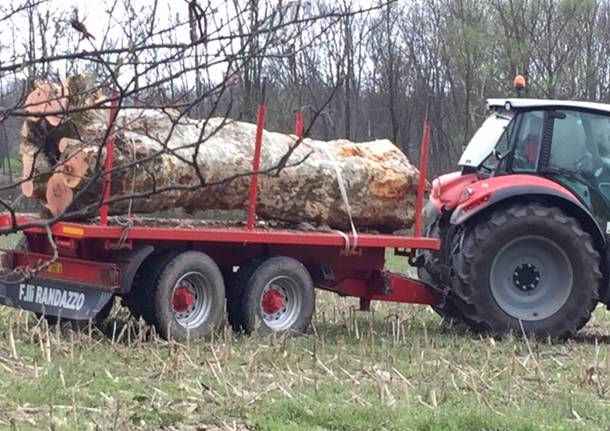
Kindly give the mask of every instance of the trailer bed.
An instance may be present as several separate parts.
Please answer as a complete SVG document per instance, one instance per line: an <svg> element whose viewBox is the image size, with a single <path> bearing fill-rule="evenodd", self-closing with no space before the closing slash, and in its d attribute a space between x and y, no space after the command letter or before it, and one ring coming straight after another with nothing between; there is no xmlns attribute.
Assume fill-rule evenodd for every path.
<svg viewBox="0 0 610 431"><path fill-rule="evenodd" d="M288 224L277 222L258 222L253 230L248 230L243 222L188 219L134 218L130 219L110 217L106 226L93 221L75 222L59 222L50 227L54 236L76 239L94 239L144 241L156 240L164 241L211 242L249 244L274 244L371 248L394 248L439 250L441 241L434 238L372 233L350 233L333 230L323 230L287 228ZM44 226L48 221L29 214L21 214L16 217L18 225L30 226L25 229L29 233L46 233ZM0 229L11 227L12 221L10 214L0 214Z"/></svg>

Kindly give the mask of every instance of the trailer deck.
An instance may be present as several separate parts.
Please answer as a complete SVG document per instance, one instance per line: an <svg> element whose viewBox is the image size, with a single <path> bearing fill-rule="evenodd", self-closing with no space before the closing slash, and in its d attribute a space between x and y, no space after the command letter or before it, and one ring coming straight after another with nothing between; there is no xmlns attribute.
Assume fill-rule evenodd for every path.
<svg viewBox="0 0 610 431"><path fill-rule="evenodd" d="M245 229L237 224L231 225L221 222L201 223L195 220L185 220L181 226L168 226L162 218L156 223L145 224L135 223L127 227L112 223L112 216L111 223L106 225L83 222L59 222L51 227L52 234L59 239L99 239L111 241L117 241L122 238L128 242L145 240L237 243L245 245L250 244L272 244L326 246L368 248L380 248L423 249L439 250L441 241L434 238L368 233L354 235L337 231L308 231L293 229L274 229L262 225L252 230ZM47 222L32 215L19 215L16 222L20 225L33 225L24 231L33 234L45 234L45 228L36 226ZM0 229L10 227L12 222L10 215L0 213Z"/></svg>

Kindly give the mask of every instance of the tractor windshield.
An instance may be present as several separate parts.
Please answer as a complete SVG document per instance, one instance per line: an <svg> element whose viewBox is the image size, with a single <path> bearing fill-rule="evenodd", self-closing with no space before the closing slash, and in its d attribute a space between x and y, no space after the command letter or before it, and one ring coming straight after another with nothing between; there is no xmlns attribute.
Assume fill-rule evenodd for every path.
<svg viewBox="0 0 610 431"><path fill-rule="evenodd" d="M484 122L469 142L459 161L459 166L477 168L493 154L494 149L498 146L508 146L501 144L507 139L501 139L504 133L514 116L514 112L503 110L498 110L491 114ZM507 148L497 148L500 153L504 153ZM494 157L494 162L489 164L494 165L498 162Z"/></svg>

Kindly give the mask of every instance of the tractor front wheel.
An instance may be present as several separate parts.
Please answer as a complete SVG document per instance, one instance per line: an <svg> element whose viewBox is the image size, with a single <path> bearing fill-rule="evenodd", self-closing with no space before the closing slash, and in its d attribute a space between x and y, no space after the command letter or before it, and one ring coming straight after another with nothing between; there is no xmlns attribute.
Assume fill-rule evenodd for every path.
<svg viewBox="0 0 610 431"><path fill-rule="evenodd" d="M480 217L472 224L464 228L461 245L452 257L453 272L452 293L459 298L460 311L473 330L496 336L509 332L542 338L548 337L562 339L572 336L587 323L597 303L602 275L600 271L600 255L594 248L591 236L583 230L577 220L567 215L560 208L534 203L513 205L501 208Z"/></svg>

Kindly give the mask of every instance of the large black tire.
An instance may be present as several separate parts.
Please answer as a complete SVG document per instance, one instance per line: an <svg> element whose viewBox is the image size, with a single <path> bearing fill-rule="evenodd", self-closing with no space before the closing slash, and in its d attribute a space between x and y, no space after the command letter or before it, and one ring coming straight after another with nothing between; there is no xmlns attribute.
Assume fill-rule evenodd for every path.
<svg viewBox="0 0 610 431"><path fill-rule="evenodd" d="M173 339L181 342L191 338L199 338L210 334L222 320L224 312L225 290L224 282L221 271L213 260L204 253L193 251L187 251L177 255L165 265L154 286L153 309L153 323L158 333L165 339ZM181 298L177 301L179 290Z"/></svg>
<svg viewBox="0 0 610 431"><path fill-rule="evenodd" d="M584 231L576 219L567 215L559 208L538 203L508 205L482 215L464 229L460 248L456 250L452 260L453 269L452 292L459 300L457 304L461 313L474 331L494 336L500 336L507 333L545 338L562 339L572 336L587 323L597 303L602 276L600 269L600 255L595 249L590 235Z"/></svg>
<svg viewBox="0 0 610 431"><path fill-rule="evenodd" d="M439 216L437 219L426 228L425 236L435 238L441 239L443 248L437 251L433 250L423 250L424 264L418 268L418 278L425 283L442 292L444 296L441 304L430 306L441 318L444 325L449 328L469 326L456 303L458 300L451 293L450 286L446 286L447 281L443 280L442 272L444 267L447 267L450 254L445 248L453 248L455 245L454 235L449 230L448 220Z"/></svg>
<svg viewBox="0 0 610 431"><path fill-rule="evenodd" d="M241 308L242 328L247 333L251 333L257 330L261 333L281 332L299 334L305 332L311 322L315 307L315 297L313 281L307 269L298 261L292 258L281 256L275 256L267 259L255 267L247 279L242 294Z"/></svg>
<svg viewBox="0 0 610 431"><path fill-rule="evenodd" d="M137 320L142 317L145 322L150 325L154 325L154 290L158 279L164 269L171 259L172 259L181 252L172 248L171 250L165 250L155 254L147 259L138 270L129 294L122 298L122 304L128 308L132 316Z"/></svg>
<svg viewBox="0 0 610 431"><path fill-rule="evenodd" d="M263 257L254 259L246 263L239 267L238 271L229 276L226 285L226 301L227 319L229 324L234 331L239 332L245 331L243 320L242 304L243 302L243 292L248 281L253 273L268 257Z"/></svg>

